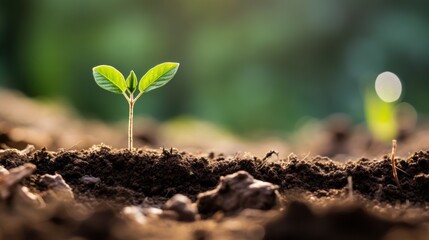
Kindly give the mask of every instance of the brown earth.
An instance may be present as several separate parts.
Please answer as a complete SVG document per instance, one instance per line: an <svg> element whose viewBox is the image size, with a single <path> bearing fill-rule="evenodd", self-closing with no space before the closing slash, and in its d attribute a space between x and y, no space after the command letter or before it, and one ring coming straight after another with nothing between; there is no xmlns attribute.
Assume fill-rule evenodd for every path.
<svg viewBox="0 0 429 240"><path fill-rule="evenodd" d="M379 160L362 159L340 163L319 156L300 159L292 154L286 159L278 159L275 155L265 160L249 155L226 156L213 153L196 155L174 149L141 149L131 152L125 149L113 149L103 144L89 149L51 152L44 149L35 151L1 150L0 155L0 164L9 169L28 163L34 164L37 170L22 183L33 192L45 197L46 187L39 180L43 174L60 174L73 191L75 198L74 203L51 204L44 209L30 209L18 212L7 204L2 204L1 222L12 220L16 222L14 227L7 224L0 227L0 239L27 239L31 235L37 239L70 239L78 236L82 239L189 239L284 239L359 239L429 239L429 151L418 152L406 159L397 159L401 188L394 184L390 160L386 157ZM195 201L198 193L213 189L221 177L241 170L248 171L254 178L278 185L281 198L279 208L268 211L248 210L231 216L221 212L211 216L201 215L202 219L188 224L162 218L150 219L147 223L139 225L125 221L118 211L129 205L160 207L175 194L180 193ZM349 194L347 176L352 176L353 193Z"/></svg>

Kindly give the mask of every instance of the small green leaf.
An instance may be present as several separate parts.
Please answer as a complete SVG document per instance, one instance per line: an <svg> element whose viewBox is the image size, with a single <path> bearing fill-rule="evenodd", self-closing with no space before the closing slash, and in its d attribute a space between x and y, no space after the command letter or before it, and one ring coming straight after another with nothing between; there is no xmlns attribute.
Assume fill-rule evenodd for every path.
<svg viewBox="0 0 429 240"><path fill-rule="evenodd" d="M118 70L111 66L105 65L100 65L93 68L93 75L96 82L100 87L108 91L113 92L119 94L123 93L127 88L124 77L123 76Z"/></svg>
<svg viewBox="0 0 429 240"><path fill-rule="evenodd" d="M139 85L139 91L142 92L148 92L157 88L161 87L167 83L173 78L177 71L179 66L179 63L167 62L158 65L149 70L141 79Z"/></svg>
<svg viewBox="0 0 429 240"><path fill-rule="evenodd" d="M136 74L135 75L134 71L131 71L129 75L126 80L126 83L127 87L131 94L134 93L134 92L137 88L137 83L138 85Z"/></svg>

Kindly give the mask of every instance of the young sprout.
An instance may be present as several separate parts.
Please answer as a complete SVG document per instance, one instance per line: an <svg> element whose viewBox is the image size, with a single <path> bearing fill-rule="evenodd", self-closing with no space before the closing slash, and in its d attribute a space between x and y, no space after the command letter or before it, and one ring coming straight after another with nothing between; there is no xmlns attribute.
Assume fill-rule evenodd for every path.
<svg viewBox="0 0 429 240"><path fill-rule="evenodd" d="M123 95L129 104L129 113L128 136L128 148L131 152L133 148L133 110L135 102L140 98L142 94L163 86L171 80L177 72L180 63L166 62L156 66L151 69L138 81L135 73L132 70L126 80L116 68L106 65L100 65L93 68L93 74L95 81L101 88L114 93ZM134 94L138 88L139 92L135 97Z"/></svg>

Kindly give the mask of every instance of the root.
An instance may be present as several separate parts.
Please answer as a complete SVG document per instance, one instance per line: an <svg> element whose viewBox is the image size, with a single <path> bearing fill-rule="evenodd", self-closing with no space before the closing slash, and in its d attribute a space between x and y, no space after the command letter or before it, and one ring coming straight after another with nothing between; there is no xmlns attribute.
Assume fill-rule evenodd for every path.
<svg viewBox="0 0 429 240"><path fill-rule="evenodd" d="M392 171L394 180L396 183L399 189L401 189L400 183L398 177L396 164L395 160L395 156L397 147L397 142L394 138L394 140L392 140L392 150L390 160L391 158Z"/></svg>

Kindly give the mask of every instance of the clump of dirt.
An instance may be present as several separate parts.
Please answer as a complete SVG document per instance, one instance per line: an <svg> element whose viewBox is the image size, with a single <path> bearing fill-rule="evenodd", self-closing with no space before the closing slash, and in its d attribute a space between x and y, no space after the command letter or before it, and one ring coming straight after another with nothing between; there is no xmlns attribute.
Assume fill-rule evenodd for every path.
<svg viewBox="0 0 429 240"><path fill-rule="evenodd" d="M23 165L34 164L35 168L33 173L20 183L31 192L42 196L48 205L42 209L31 209L21 212L0 203L0 221L7 219L14 224L0 227L1 237L12 238L13 229L24 229L16 239L24 239L31 235L41 239L68 239L76 236L85 239L137 239L142 236L151 239L268 239L282 239L286 236L296 239L313 239L312 235L301 234L305 225L311 233L320 233L321 239L340 239L344 236L358 236L354 239L380 239L397 230L418 236L426 236L415 230L429 221L429 214L423 214L429 207L429 151L420 151L405 159L396 159L401 187L396 186L392 173L391 163L387 156L377 160L362 159L341 163L319 156L301 159L292 154L286 159L262 159L249 155L225 156L221 154L193 154L172 149L140 149L133 151L125 149L114 149L105 145L98 145L89 149L51 152L45 149L37 150L31 148L21 151L11 149L0 151L0 165L9 170ZM186 197L196 202L198 194L214 189L221 179L228 179L237 174L255 182L266 181L272 191L278 188L280 196L279 209L268 211L247 209L246 199L240 200L244 207L232 214L219 206L202 221L196 216L207 212L195 212L195 206ZM342 201L352 201L360 206L346 208L346 212L318 213L329 202L339 205ZM53 196L48 193L56 190L66 194L70 200L54 204L46 199ZM124 219L124 209L131 206L139 207L127 209L142 209L137 221ZM161 208L179 214L174 218L164 218L162 214L144 215L152 209L162 212ZM295 199L299 199L315 206L314 212L301 205L287 205ZM181 218L176 204L191 213L191 217ZM370 222L372 231L366 235L362 233ZM183 194L180 198L166 202L176 194ZM299 218L303 221L294 223L291 219ZM174 220L194 221L190 223L182 223ZM374 214L383 215L385 219L377 218ZM373 213L361 212L369 208ZM225 191L232 190L226 184ZM63 195L54 193L55 198ZM293 238L298 232L301 237ZM277 227L286 224L288 228ZM46 234L54 228L51 235ZM283 214L281 209L287 209ZM426 226L425 233L429 232ZM71 212L66 209L76 210Z"/></svg>
<svg viewBox="0 0 429 240"><path fill-rule="evenodd" d="M216 188L210 191L205 192L198 195L197 205L200 213L205 214L214 214L220 211L226 214L233 214L244 209L257 209L268 210L273 208L277 205L279 200L278 197L277 186L270 183L254 179L250 174L244 171L240 171L220 178L220 182Z"/></svg>

